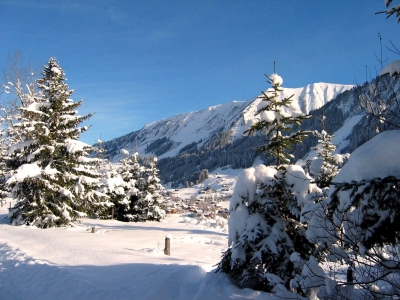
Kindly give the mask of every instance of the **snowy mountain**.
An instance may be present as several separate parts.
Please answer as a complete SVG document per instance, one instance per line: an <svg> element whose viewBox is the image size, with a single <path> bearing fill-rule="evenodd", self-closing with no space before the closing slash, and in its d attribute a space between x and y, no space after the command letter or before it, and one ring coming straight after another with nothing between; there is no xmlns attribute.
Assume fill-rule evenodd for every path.
<svg viewBox="0 0 400 300"><path fill-rule="evenodd" d="M122 158L121 149L125 149L131 152L135 149L142 156L156 155L159 159L160 174L164 181L176 186L185 182L196 182L202 169L207 169L211 171L216 168L229 165L233 168L245 168L251 166L259 154L253 149L263 143L263 137L243 137L243 132L259 118L256 114L260 99L256 97L247 101L234 101L210 107L200 111L180 114L148 124L139 130L103 143L102 147L107 151L105 157L116 162ZM376 133L364 131L362 137L349 138L354 126L363 121L365 113L359 108L358 95L363 92L363 88L350 85L316 83L300 88L285 88L281 93L281 98L293 95L292 110L299 113L312 114L315 118L308 119L302 124L302 128L309 130L321 130L321 118L323 114L327 117L325 128L330 134L338 132L334 142L338 147L338 151L352 151ZM317 141L312 136L294 149L295 158L302 158ZM261 158L268 163L269 158Z"/></svg>
<svg viewBox="0 0 400 300"><path fill-rule="evenodd" d="M120 151L122 149L132 150L134 147L138 151L140 155L157 155L159 159L175 156L192 147L200 148L221 132L229 132L229 139L228 143L242 137L243 131L247 128L247 124L253 120L258 119L254 115L261 100L256 98L246 101L234 101L223 104L212 106L200 111L185 113L177 115L145 125L142 129L114 139L103 144L104 149L107 150L107 157L115 161L121 158ZM352 88L352 85L345 85L321 83L315 83L302 88L287 88L282 92L281 97L285 97L293 95L293 110L307 114L311 111L319 108L333 99L339 94Z"/></svg>

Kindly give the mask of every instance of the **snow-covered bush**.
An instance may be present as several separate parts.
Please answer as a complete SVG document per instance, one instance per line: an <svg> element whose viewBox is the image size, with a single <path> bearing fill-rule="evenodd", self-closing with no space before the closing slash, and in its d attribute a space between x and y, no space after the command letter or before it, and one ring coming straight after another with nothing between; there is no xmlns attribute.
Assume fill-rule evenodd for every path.
<svg viewBox="0 0 400 300"><path fill-rule="evenodd" d="M314 245L307 240L305 233L307 228L302 217L302 207L307 206L311 199L311 194L320 191L315 185L310 184L311 178L306 175L300 166L292 165L283 165L279 167L267 167L261 164L256 167L243 170L240 174L230 203L229 234L229 242L230 247L224 254L222 260L218 266L218 270L228 274L241 286L271 292L285 289L294 291L305 296L308 289L297 284L298 278L302 273L304 263L313 256L316 249Z"/></svg>
<svg viewBox="0 0 400 300"><path fill-rule="evenodd" d="M308 225L307 236L310 241L317 244L319 248L329 252L327 258L331 265L346 263L344 266L336 266L337 271L335 275L326 274L327 291L332 294L339 293L342 287L358 285L358 293L354 297L362 296L372 300L378 297L400 295L400 249L399 245L400 231L398 224L400 224L400 159L397 152L400 139L400 130L383 132L354 151L348 162L333 180L329 190L326 190L326 197L309 208L313 213ZM354 282L348 282L346 276L347 266L352 267Z"/></svg>
<svg viewBox="0 0 400 300"><path fill-rule="evenodd" d="M100 191L105 194L109 197L109 201L114 204L114 215L115 213L115 205L125 197L127 188L126 187L127 183L122 178L118 171L119 166L113 163L106 160L104 160L100 166L100 173L102 174ZM115 217L110 215L109 217L111 218Z"/></svg>

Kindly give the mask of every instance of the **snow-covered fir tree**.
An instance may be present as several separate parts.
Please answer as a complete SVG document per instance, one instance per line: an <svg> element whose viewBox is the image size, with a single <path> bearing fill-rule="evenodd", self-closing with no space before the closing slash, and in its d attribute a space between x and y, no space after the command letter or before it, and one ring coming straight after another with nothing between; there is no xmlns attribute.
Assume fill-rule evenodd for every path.
<svg viewBox="0 0 400 300"><path fill-rule="evenodd" d="M118 171L119 166L107 160L103 160L99 167L99 171L102 175L101 183L102 183L100 190L109 197L109 201L114 205L124 198L126 193L126 184L122 178ZM110 215L110 219L111 218L115 217ZM114 213L115 215L115 210Z"/></svg>
<svg viewBox="0 0 400 300"><path fill-rule="evenodd" d="M299 283L304 263L315 259L313 255L316 249L315 244L309 243L305 235L306 227L302 213L302 207L308 207L308 203L312 201L310 193L315 193L320 191L316 185L310 183L312 179L308 176L300 166L280 164L284 162L289 162L290 155L286 151L290 149L292 144L300 142L309 133L304 131L294 132L287 136L282 136L281 131L290 129L291 124L299 125L301 121L309 117L291 113L290 108L290 97L279 101L278 94L282 89L282 78L275 73L268 77L273 88L263 93L263 101L257 113L261 115L261 120L251 126L247 133L253 133L260 131L267 135L267 144L259 149L274 156L278 165L274 167L267 167L261 164L253 168L246 169L239 175L230 204L229 235L229 242L230 247L224 254L222 260L218 266L218 270L226 273L241 286L276 293L285 298L291 290L305 297L308 292L308 287Z"/></svg>
<svg viewBox="0 0 400 300"><path fill-rule="evenodd" d="M124 197L117 200L119 201L114 201L117 219L123 221L135 221L139 218L136 216L140 213L135 206L135 204L139 198L140 192L138 188L143 180L141 177L142 176L143 168L138 161L138 153L134 152L131 156L128 151L124 149L120 151L124 154L124 158L120 162L118 169L118 173L124 183Z"/></svg>
<svg viewBox="0 0 400 300"><path fill-rule="evenodd" d="M138 188L140 191L140 198L136 201L135 206L139 213L137 216L137 221L159 221L165 217L165 212L162 207L163 207L164 197L162 193L164 189L160 182L158 175L157 163L157 159L155 156L150 162L149 166L144 172L143 178L139 182Z"/></svg>
<svg viewBox="0 0 400 300"><path fill-rule="evenodd" d="M276 165L278 166L284 163L289 163L293 155L288 152L292 149L292 145L299 143L311 133L309 131L299 130L288 135L282 135L286 131L292 131L292 126L295 125L299 126L303 120L312 117L309 115L297 114L290 110L293 95L287 98L280 99L280 92L282 88L283 79L275 73L270 76L267 76L272 87L265 92L262 90L262 100L258 106L258 110L256 114L260 114L260 120L243 133L246 135L253 135L257 132L263 133L266 137L266 144L258 148L259 151L264 152L272 156L276 159Z"/></svg>
<svg viewBox="0 0 400 300"><path fill-rule="evenodd" d="M305 235L306 228L300 219L301 209L309 200L309 190L317 191L316 186L310 184L311 178L305 175L304 170L299 166L287 165L282 168L270 167L259 165L257 167L246 169L240 174L230 203L229 238L228 242L231 246L224 254L218 268L219 270L229 274L240 286L271 292L281 292L292 289L293 278L302 273L303 263L297 262L300 257L302 262L309 260L315 249L314 245L308 242ZM296 290L300 293L306 293L300 290Z"/></svg>
<svg viewBox="0 0 400 300"><path fill-rule="evenodd" d="M100 183L100 175L94 167L99 160L87 157L94 147L77 140L81 133L90 127L79 127L80 123L88 119L92 115L80 116L76 115L76 108L82 104L82 100L75 103L70 97L74 91L69 89L65 82L64 73L55 58L50 58L49 63L43 67L43 77L37 80L37 85L39 92L28 106L19 108L20 112L19 122L14 124L9 133L13 136L17 135L21 137L21 141L10 146L8 153L7 167L13 170L12 176L7 181L17 202L9 212L10 221L16 225L24 224L44 228L56 226L70 225L80 218L87 216L105 216L109 214L109 204L106 195L97 190Z"/></svg>
<svg viewBox="0 0 400 300"><path fill-rule="evenodd" d="M309 173L314 179L319 187L323 188L329 186L332 180L338 173L345 160L349 158L350 154L334 154L336 147L332 141L335 136L329 135L324 129L320 132L316 131L314 133L318 138L318 144L310 149L316 151L317 157L307 160L306 167Z"/></svg>

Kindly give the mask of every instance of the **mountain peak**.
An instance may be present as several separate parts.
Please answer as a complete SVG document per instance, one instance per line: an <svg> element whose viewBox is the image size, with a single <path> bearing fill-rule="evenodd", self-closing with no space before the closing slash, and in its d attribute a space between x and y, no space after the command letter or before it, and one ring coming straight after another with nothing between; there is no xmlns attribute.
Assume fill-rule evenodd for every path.
<svg viewBox="0 0 400 300"><path fill-rule="evenodd" d="M103 144L108 153L109 158L115 161L119 160L121 156L119 153L120 149L136 149L140 155L155 155L161 158L172 157L178 154L190 146L196 147L200 147L214 137L222 132L226 132L230 137L231 142L241 137L243 132L246 130L250 121L256 121L258 117L255 115L257 111L257 107L261 99L256 98L246 101L241 101L235 100L225 103L212 106L199 111L194 111L187 113L183 113L145 125L141 130L131 133ZM287 97L294 95L291 109L296 112L306 114L313 110L318 109L344 91L351 89L353 85L347 85L323 83L315 83L299 88L282 88L281 97Z"/></svg>

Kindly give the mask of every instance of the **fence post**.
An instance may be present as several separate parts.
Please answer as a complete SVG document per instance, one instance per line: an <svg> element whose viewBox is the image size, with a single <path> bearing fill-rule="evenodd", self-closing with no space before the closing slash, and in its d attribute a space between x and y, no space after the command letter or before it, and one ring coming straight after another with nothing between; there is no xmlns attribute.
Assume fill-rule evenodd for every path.
<svg viewBox="0 0 400 300"><path fill-rule="evenodd" d="M112 206L111 209L111 219L114 219L114 206Z"/></svg>
<svg viewBox="0 0 400 300"><path fill-rule="evenodd" d="M353 272L351 266L349 266L347 270L347 283L352 284L353 284Z"/></svg>
<svg viewBox="0 0 400 300"><path fill-rule="evenodd" d="M94 225L91 229L91 233L95 233L96 230Z"/></svg>
<svg viewBox="0 0 400 300"><path fill-rule="evenodd" d="M170 235L167 235L165 238L165 245L164 254L170 256Z"/></svg>

